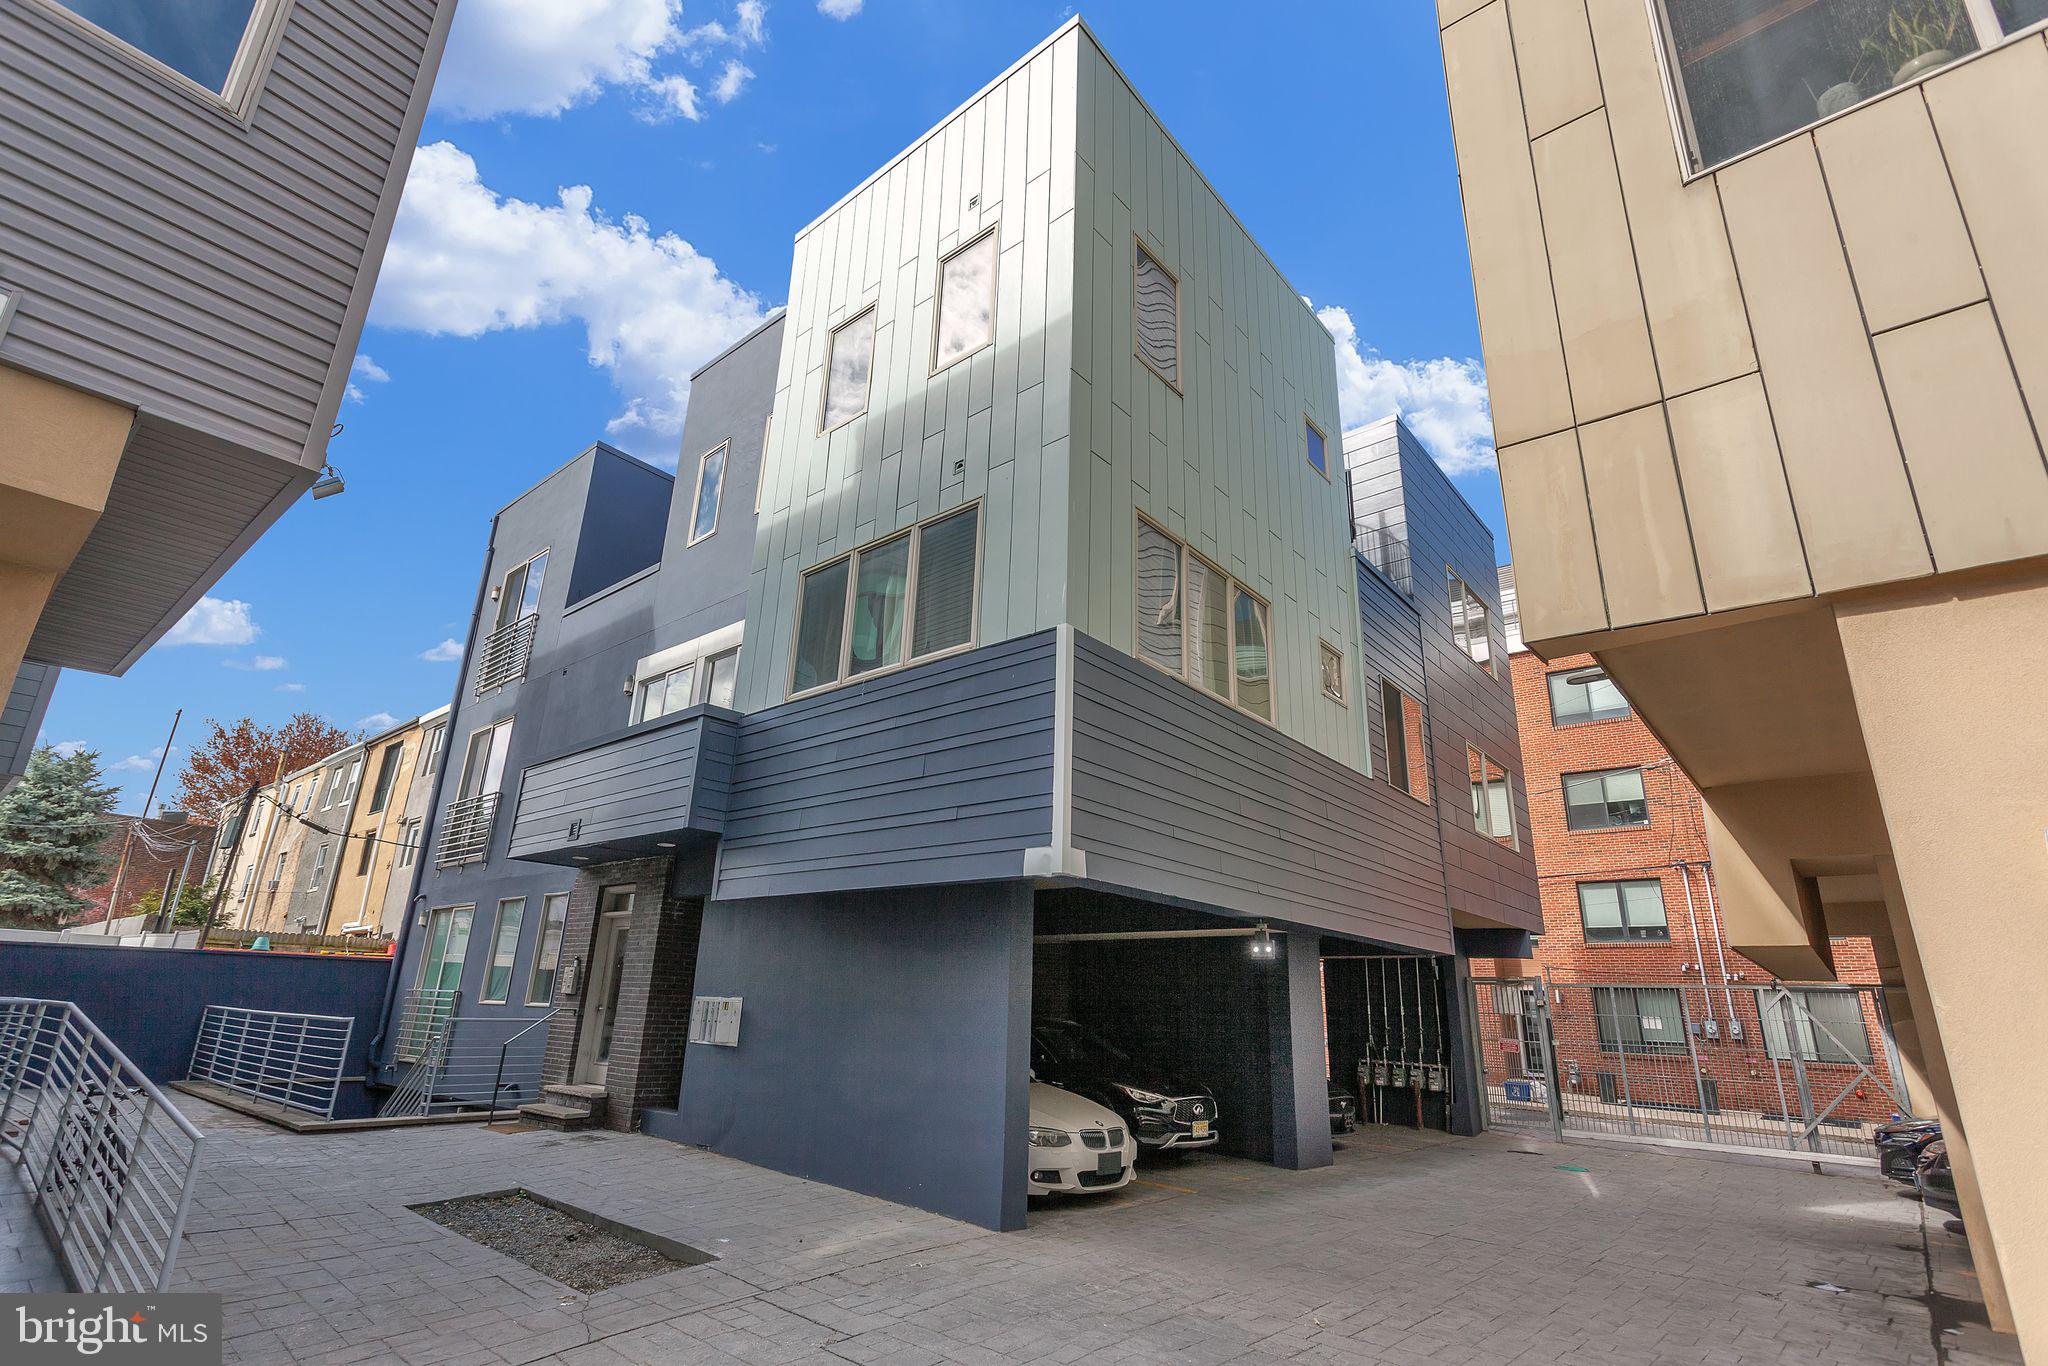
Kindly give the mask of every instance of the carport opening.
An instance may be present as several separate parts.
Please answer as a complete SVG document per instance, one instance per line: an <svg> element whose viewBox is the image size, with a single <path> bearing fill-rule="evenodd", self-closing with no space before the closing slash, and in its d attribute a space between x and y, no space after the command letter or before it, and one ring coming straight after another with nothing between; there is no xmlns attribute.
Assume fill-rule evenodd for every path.
<svg viewBox="0 0 2048 1366"><path fill-rule="evenodd" d="M1458 1035L1452 1020L1448 991L1455 976L1450 960L1424 955L1352 950L1326 942L1322 966L1325 1027L1329 1075L1356 1103L1359 1122L1452 1131L1456 1092Z"/></svg>

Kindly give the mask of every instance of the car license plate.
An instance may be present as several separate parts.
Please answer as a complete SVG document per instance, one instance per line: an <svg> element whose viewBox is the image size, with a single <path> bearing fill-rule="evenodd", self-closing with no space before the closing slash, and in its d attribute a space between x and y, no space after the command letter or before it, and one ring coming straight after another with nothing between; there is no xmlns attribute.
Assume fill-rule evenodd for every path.
<svg viewBox="0 0 2048 1366"><path fill-rule="evenodd" d="M1208 1137L1210 1132L1210 1122L1206 1120L1192 1121L1191 1130L1191 1136L1198 1139Z"/></svg>
<svg viewBox="0 0 2048 1366"><path fill-rule="evenodd" d="M1111 1176L1120 1174L1123 1166L1122 1158L1120 1153L1103 1153L1098 1156L1097 1174Z"/></svg>

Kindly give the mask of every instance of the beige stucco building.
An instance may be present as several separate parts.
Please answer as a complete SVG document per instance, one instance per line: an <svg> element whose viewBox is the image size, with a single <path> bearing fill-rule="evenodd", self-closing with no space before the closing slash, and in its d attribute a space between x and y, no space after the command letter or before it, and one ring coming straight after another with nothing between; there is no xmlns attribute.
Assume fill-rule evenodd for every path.
<svg viewBox="0 0 2048 1366"><path fill-rule="evenodd" d="M395 934L418 854L421 805L414 795L430 790L444 741L448 707L399 724L364 742L367 755L364 784L351 811L322 931L327 934L358 934L388 937Z"/></svg>
<svg viewBox="0 0 2048 1366"><path fill-rule="evenodd" d="M1702 789L1734 947L1788 980L1832 977L1829 934L1873 933L1888 977L1912 1004L1899 1036L1950 1136L1972 1246L1995 1322L2016 1328L2031 1356L2048 1356L2048 1185L2036 1105L2021 1103L2048 1020L2033 953L2048 900L2048 469L2041 440L2048 417L2048 49L2039 0L1928 0L1902 41L1888 0L1710 6L1685 0L1438 0L1444 59L1525 636L1544 658L1591 650Z"/></svg>

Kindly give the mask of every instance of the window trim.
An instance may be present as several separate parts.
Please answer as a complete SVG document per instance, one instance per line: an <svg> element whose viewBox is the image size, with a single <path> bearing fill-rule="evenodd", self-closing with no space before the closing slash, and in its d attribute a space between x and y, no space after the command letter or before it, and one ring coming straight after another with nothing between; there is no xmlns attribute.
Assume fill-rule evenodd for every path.
<svg viewBox="0 0 2048 1366"><path fill-rule="evenodd" d="M688 537L685 548L693 547L717 534L722 513L723 494L730 470L731 454L731 439L727 438L700 454L692 498ZM722 465L717 496L714 506L711 528L700 535L694 531L702 511L701 503L705 471L711 457L723 451L726 462Z"/></svg>
<svg viewBox="0 0 2048 1366"><path fill-rule="evenodd" d="M1177 588L1180 598L1181 669L1178 673L1143 653L1133 633L1131 656L1166 676L1175 678L1202 696L1222 704L1243 715L1278 729L1281 692L1272 602L1139 508L1134 510L1135 523L1149 527L1180 550ZM1189 637L1194 625L1186 604L1190 560L1206 565L1224 580L1228 595L1226 618L1229 624L1228 659L1229 694L1225 697L1214 692L1192 676ZM1272 700L1272 715L1265 716L1244 706L1237 701L1238 683L1236 661L1235 604L1240 591L1250 597L1264 609L1269 689ZM1137 543L1135 524L1132 546L1131 599L1134 623L1140 619L1139 582L1135 567Z"/></svg>
<svg viewBox="0 0 2048 1366"><path fill-rule="evenodd" d="M1502 835L1479 829L1475 820L1474 834L1513 850L1520 850L1517 827L1513 812L1513 796L1514 780L1513 773L1486 751L1468 741L1468 783L1471 756L1477 756L1481 762L1480 786L1482 790L1487 786L1486 771L1489 764L1500 768L1507 797L1507 833Z"/></svg>
<svg viewBox="0 0 2048 1366"><path fill-rule="evenodd" d="M1454 645L1472 666L1497 681L1500 676L1495 666L1497 656L1490 628L1495 612L1483 599L1477 599L1477 604L1485 619L1486 629L1483 633L1487 644L1487 660L1483 662L1471 656L1468 646L1458 641L1459 627L1455 612L1451 615L1450 624ZM1469 603L1477 598L1471 585L1446 561L1445 568L1447 581L1456 585L1464 599ZM1469 641L1471 633L1468 625L1465 634ZM1467 623L1471 619L1467 610Z"/></svg>
<svg viewBox="0 0 2048 1366"><path fill-rule="evenodd" d="M517 975L516 971L528 897L522 894L498 898L487 946L486 960L475 1004L508 1004ZM500 995L490 995L491 980L497 966L501 937L504 931L506 907L516 902L519 906L520 920L516 926L509 959L505 965L507 974L504 993Z"/></svg>
<svg viewBox="0 0 2048 1366"><path fill-rule="evenodd" d="M1174 331L1176 375L1184 374L1185 358L1182 334L1183 307L1181 279L1178 273L1166 265L1161 254L1148 247L1141 233L1133 232L1132 240L1135 251L1142 254L1167 275L1174 285ZM1163 374L1146 358L1139 344L1137 285L1137 259L1134 254L1131 261L1130 313L1133 336L1133 353L1150 372L1179 396L1185 397L1185 390L1182 383Z"/></svg>
<svg viewBox="0 0 2048 1366"><path fill-rule="evenodd" d="M1577 827L1571 825L1571 806L1567 784L1571 778L1604 777L1613 774L1635 772L1640 777L1647 769L1642 763L1589 770L1571 770L1559 774L1557 792L1560 798L1566 833L1574 835L1599 834L1614 830L1635 830L1650 826L1653 822L1646 782L1642 783L1645 817L1641 821L1609 822L1600 825ZM1603 810L1608 804L1603 781L1602 804Z"/></svg>
<svg viewBox="0 0 2048 1366"><path fill-rule="evenodd" d="M983 499L975 499L878 536L859 546L809 566L800 572L789 629L784 695L788 701L883 677L904 669L966 652L978 647L986 534ZM969 637L964 643L922 655L911 656L916 621L918 574L921 563L923 532L927 527L969 510L974 514L976 531ZM910 552L905 571L905 609L901 629L904 657L893 664L879 666L855 676L848 676L852 630L852 608L858 585L858 556L909 534ZM802 622L803 584L808 577L844 562L849 563L842 619L838 673L832 681L796 691L797 652Z"/></svg>
<svg viewBox="0 0 2048 1366"><path fill-rule="evenodd" d="M1434 786L1429 749L1428 713L1421 699L1382 674L1379 678L1384 739L1387 747L1387 774L1379 776L1396 791L1425 806L1434 806ZM1388 711L1387 704L1390 693L1404 703L1413 702L1417 709L1420 728L1419 749L1411 754L1408 747L1404 711L1397 721ZM1425 790L1418 793L1410 781L1409 772L1419 765ZM1401 738L1401 762L1397 765L1393 749L1393 737L1398 727ZM1368 733L1368 758L1370 753Z"/></svg>
<svg viewBox="0 0 2048 1366"><path fill-rule="evenodd" d="M879 302L875 300L856 310L827 330L827 347L821 378L817 426L817 435L828 435L866 415L871 407L875 364L875 346L879 339ZM871 348L869 370L861 407L835 423L828 423L831 368L839 334L862 317L873 314L876 320L870 344Z"/></svg>
<svg viewBox="0 0 2048 1366"><path fill-rule="evenodd" d="M566 944L566 926L569 896L568 892L555 892L542 895L542 912L523 998L527 1006L545 1006L552 1003L559 978L561 960ZM540 973L550 919L549 909L558 903L562 909L561 932L557 937L553 959L549 967L550 983L547 996L537 999L534 994L535 983Z"/></svg>
<svg viewBox="0 0 2048 1366"><path fill-rule="evenodd" d="M999 314L1001 241L998 235L995 250L995 267L990 276L989 295L989 334L987 340L942 364L938 362L939 321L942 314L945 268L952 259L976 246L984 239L998 234L1000 223L999 219L940 256L936 269L933 302L933 320L928 377L935 376L995 345Z"/></svg>
<svg viewBox="0 0 2048 1366"><path fill-rule="evenodd" d="M1579 909L1583 944L1590 948L1601 949L1671 942L1669 908L1664 898L1662 879L1657 877L1644 878L1590 878L1574 881L1574 890ZM1656 886L1659 902L1665 914L1661 935L1636 935L1628 932L1633 928L1629 920L1626 895L1621 889L1631 885ZM1594 938L1592 928L1587 924L1584 891L1587 887L1612 887L1617 889L1617 908L1621 917L1621 937Z"/></svg>
<svg viewBox="0 0 2048 1366"><path fill-rule="evenodd" d="M1325 639L1318 636L1317 642L1319 659L1318 681L1320 696L1348 708L1345 661L1344 652ZM1336 663L1336 691L1332 692L1324 681L1320 666L1324 658L1334 659Z"/></svg>
<svg viewBox="0 0 2048 1366"><path fill-rule="evenodd" d="M1303 420L1305 430L1313 430L1322 441L1324 454L1323 467L1319 468L1308 457L1306 446L1306 434L1304 434L1304 463L1312 470L1322 476L1326 483L1335 483L1328 471L1330 444L1328 434L1304 409Z"/></svg>
<svg viewBox="0 0 2048 1366"><path fill-rule="evenodd" d="M276 53L296 0L255 0L249 20L221 90L213 90L74 11L59 0L27 0L30 5L60 21L90 41L215 113L246 129L252 122L256 105L268 81Z"/></svg>

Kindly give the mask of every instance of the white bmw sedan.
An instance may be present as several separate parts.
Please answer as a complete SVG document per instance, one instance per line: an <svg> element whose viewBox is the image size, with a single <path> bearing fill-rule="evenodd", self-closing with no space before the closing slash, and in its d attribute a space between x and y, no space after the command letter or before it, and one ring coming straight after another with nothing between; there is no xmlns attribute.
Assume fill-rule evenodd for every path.
<svg viewBox="0 0 2048 1366"><path fill-rule="evenodd" d="M1098 1193L1123 1188L1133 1179L1137 1146L1120 1117L1101 1105L1065 1090L1034 1081L1030 1085L1029 1195Z"/></svg>

